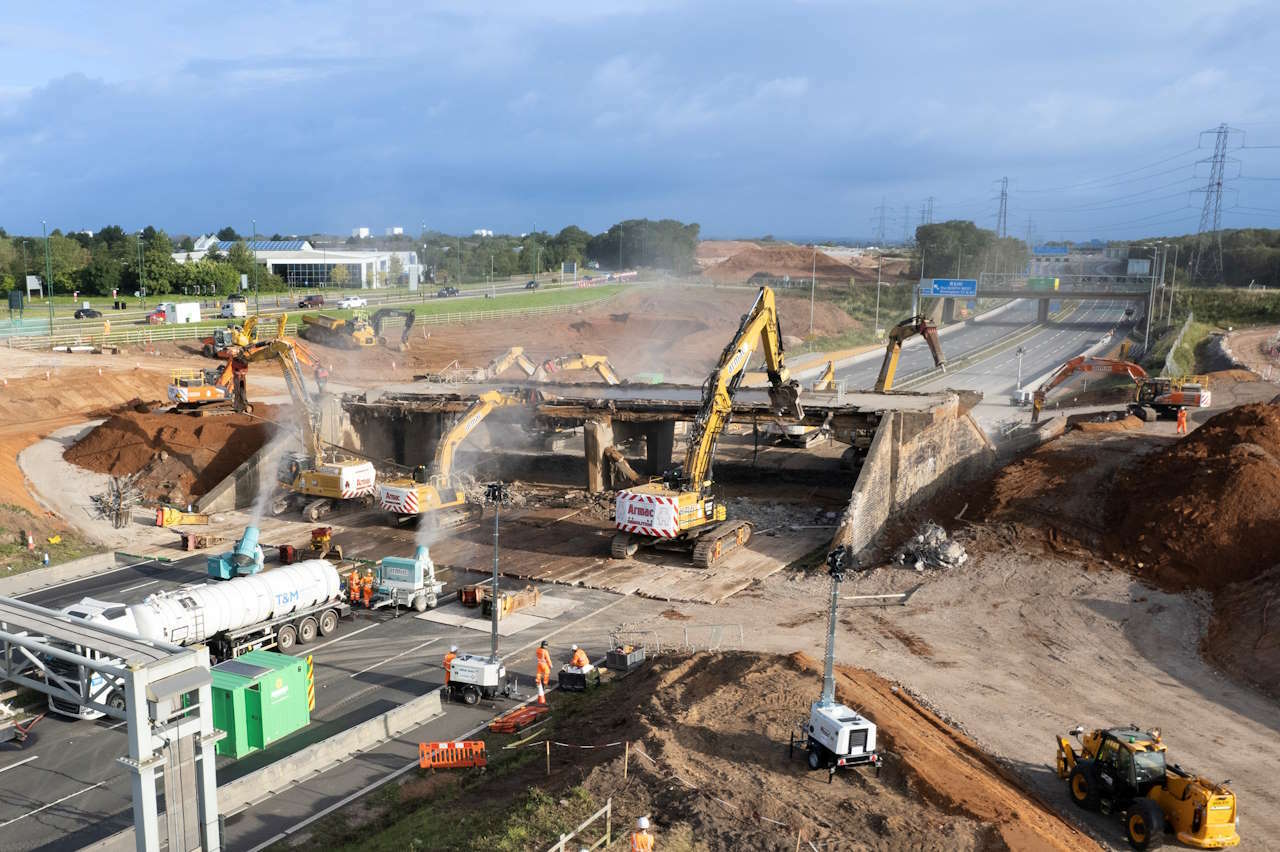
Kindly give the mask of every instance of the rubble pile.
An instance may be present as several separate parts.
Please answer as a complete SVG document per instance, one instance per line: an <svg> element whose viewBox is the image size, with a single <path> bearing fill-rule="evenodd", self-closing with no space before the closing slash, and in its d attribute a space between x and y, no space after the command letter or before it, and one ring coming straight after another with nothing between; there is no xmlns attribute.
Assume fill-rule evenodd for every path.
<svg viewBox="0 0 1280 852"><path fill-rule="evenodd" d="M894 552L893 560L896 564L911 565L918 571L923 571L925 567L941 569L957 568L968 560L968 555L964 547L957 541L950 537L942 527L932 522L926 522L917 533Z"/></svg>

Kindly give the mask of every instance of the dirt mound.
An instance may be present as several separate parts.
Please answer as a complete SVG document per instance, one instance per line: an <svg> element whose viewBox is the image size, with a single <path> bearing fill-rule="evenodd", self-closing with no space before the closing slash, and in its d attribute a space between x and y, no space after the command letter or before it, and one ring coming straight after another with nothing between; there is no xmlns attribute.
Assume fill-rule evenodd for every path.
<svg viewBox="0 0 1280 852"><path fill-rule="evenodd" d="M695 259L699 266L705 267L725 260L742 250L757 247L756 243L750 241L730 240L704 240L699 243L695 250Z"/></svg>
<svg viewBox="0 0 1280 852"><path fill-rule="evenodd" d="M1253 404L1230 409L1212 418L1185 438L1120 472L1111 495L1109 514L1118 519L1108 540L1116 557L1134 566L1138 572L1170 588L1202 588L1216 591L1229 583L1248 580L1280 561L1280 538L1274 535L1275 519L1280 516L1280 406Z"/></svg>
<svg viewBox="0 0 1280 852"><path fill-rule="evenodd" d="M1212 390L1215 385L1259 381L1260 377L1250 369L1232 368L1212 372L1205 374L1209 381L1209 386Z"/></svg>
<svg viewBox="0 0 1280 852"><path fill-rule="evenodd" d="M613 795L615 815L653 814L660 836L692 835L709 850L795 849L798 834L819 848L951 850L1003 848L1086 849L1098 847L1025 792L973 743L883 679L863 670L839 668L837 688L841 700L864 711L877 722L886 764L879 777L867 770L844 771L829 785L808 770L800 756L788 758L787 738L816 695L821 679L820 664L802 655L706 654L687 659L662 659L618 684L619 695L609 705L618 718L593 718L592 727L611 739L626 737L632 741L629 783L622 785L621 758L595 767L582 785L597 798Z"/></svg>
<svg viewBox="0 0 1280 852"><path fill-rule="evenodd" d="M816 253L809 247L789 245L771 245L766 247L750 246L742 249L726 259L705 269L704 276L717 281L743 281L760 272L775 277L790 276L794 278L807 278L815 274L818 278L847 280L855 274L853 267L820 251Z"/></svg>
<svg viewBox="0 0 1280 852"><path fill-rule="evenodd" d="M1125 431L1139 429L1144 425L1141 419L1133 415L1127 415L1113 419L1089 419L1094 415L1084 415L1078 420L1069 418L1068 425L1072 428L1085 432Z"/></svg>
<svg viewBox="0 0 1280 852"><path fill-rule="evenodd" d="M1260 688L1276 699L1280 699L1280 619L1276 618L1277 602L1280 598L1280 566L1274 566L1248 581L1230 585L1215 594L1213 616L1203 644L1205 656L1234 675Z"/></svg>
<svg viewBox="0 0 1280 852"><path fill-rule="evenodd" d="M86 469L114 476L137 476L136 483L147 499L184 504L205 493L229 474L268 441L275 427L266 420L279 420L279 413L271 406L255 406L255 416L229 415L199 418L184 414L160 413L139 413L126 405L64 452L64 459Z"/></svg>

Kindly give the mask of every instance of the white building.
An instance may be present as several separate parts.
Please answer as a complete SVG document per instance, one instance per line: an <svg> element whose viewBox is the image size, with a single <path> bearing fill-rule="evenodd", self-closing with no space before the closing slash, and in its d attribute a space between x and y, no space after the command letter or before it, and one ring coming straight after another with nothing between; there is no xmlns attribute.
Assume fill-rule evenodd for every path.
<svg viewBox="0 0 1280 852"><path fill-rule="evenodd" d="M369 289L387 286L405 286L415 290L423 279L422 267L415 251L364 251L316 249L307 240L295 239L278 241L268 240L246 241L246 245L254 254L256 261L270 273L278 275L291 287L307 289L337 287ZM179 263L201 259L212 250L226 254L235 243L202 236L194 242L194 250L175 252L172 257ZM399 281L389 280L393 255L398 258L402 267ZM335 273L339 267L345 268L345 273ZM333 280L345 276L345 282Z"/></svg>
<svg viewBox="0 0 1280 852"><path fill-rule="evenodd" d="M393 226L385 228L385 236L400 236L404 234L404 229L400 226Z"/></svg>
<svg viewBox="0 0 1280 852"><path fill-rule="evenodd" d="M365 227L352 228L351 236L360 239L365 239L371 237L371 232L369 228Z"/></svg>
<svg viewBox="0 0 1280 852"><path fill-rule="evenodd" d="M485 237L490 237L494 236L494 231L487 229L476 229L472 231L474 236Z"/></svg>

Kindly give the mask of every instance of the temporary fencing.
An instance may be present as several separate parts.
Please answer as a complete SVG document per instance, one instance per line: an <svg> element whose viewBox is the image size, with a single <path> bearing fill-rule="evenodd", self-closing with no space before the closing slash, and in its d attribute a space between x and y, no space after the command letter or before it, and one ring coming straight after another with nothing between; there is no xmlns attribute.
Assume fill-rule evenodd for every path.
<svg viewBox="0 0 1280 852"><path fill-rule="evenodd" d="M478 741L453 741L420 743L419 752L419 767L425 769L483 767L487 765L487 760L485 742Z"/></svg>

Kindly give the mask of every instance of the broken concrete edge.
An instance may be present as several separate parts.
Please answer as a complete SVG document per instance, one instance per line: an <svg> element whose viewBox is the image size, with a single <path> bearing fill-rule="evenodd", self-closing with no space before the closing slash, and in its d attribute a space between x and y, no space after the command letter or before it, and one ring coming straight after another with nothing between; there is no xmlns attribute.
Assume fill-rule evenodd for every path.
<svg viewBox="0 0 1280 852"><path fill-rule="evenodd" d="M195 509L201 513L212 514L251 506L259 493L263 475L274 478L279 458L286 451L286 442L270 440L195 502Z"/></svg>
<svg viewBox="0 0 1280 852"><path fill-rule="evenodd" d="M219 812L222 816L230 816L267 800L309 777L329 770L357 754L397 738L444 715L440 689L436 689L329 738L313 744L253 772L219 786L217 791ZM135 848L135 831L131 827L82 848L95 852L132 852Z"/></svg>
<svg viewBox="0 0 1280 852"><path fill-rule="evenodd" d="M1031 427L1029 431L1020 435L1013 436L1001 442L998 452L1002 462L1043 444L1062 436L1065 432L1068 422L1068 418L1065 414L1043 420Z"/></svg>

